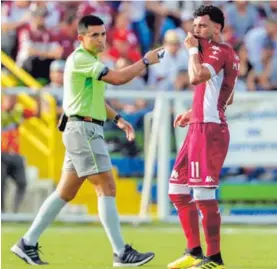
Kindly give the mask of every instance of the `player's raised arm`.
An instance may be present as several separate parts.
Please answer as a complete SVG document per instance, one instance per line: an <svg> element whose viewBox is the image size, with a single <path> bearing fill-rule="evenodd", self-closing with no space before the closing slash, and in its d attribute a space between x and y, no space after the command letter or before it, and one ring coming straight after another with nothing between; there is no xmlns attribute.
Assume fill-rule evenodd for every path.
<svg viewBox="0 0 277 269"><path fill-rule="evenodd" d="M188 35L184 42L187 49L189 53L189 65L188 71L189 75L190 83L194 85L207 81L212 77L218 73L223 66L224 60L222 53L219 51L217 51L217 56L212 55L212 50L203 50L203 60L201 64L199 53L199 41L189 32Z"/></svg>
<svg viewBox="0 0 277 269"><path fill-rule="evenodd" d="M197 39L189 32L188 35L185 40L185 45L188 50L189 54L189 61L188 70L190 82L191 84L196 85L202 82L206 81L210 79L211 75L209 71L206 67L201 64L199 55L199 51L198 46L199 48L199 43Z"/></svg>
<svg viewBox="0 0 277 269"><path fill-rule="evenodd" d="M110 69L106 74L102 76L101 80L113 85L121 85L126 83L130 81L135 77L139 75L148 65L156 64L156 63L160 62L161 55L160 52L164 49L163 47L159 47L159 48L153 50L146 53L143 59L142 59L131 65L121 69L117 70Z"/></svg>

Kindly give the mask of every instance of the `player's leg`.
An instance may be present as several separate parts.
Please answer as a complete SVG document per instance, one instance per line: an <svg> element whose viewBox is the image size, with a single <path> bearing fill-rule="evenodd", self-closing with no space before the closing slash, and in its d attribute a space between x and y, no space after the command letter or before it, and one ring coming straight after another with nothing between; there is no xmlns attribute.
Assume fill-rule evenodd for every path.
<svg viewBox="0 0 277 269"><path fill-rule="evenodd" d="M82 156L86 156L86 161L81 162L78 158L75 163L82 175L86 175L88 179L95 187L98 197L98 206L99 216L114 251L114 266L128 265L133 266L141 265L149 261L154 257L154 253L139 253L127 245L125 245L121 235L119 218L115 201L115 193L116 191L114 179L111 171L112 167L110 158L107 146L104 140L103 127L98 125L84 122L82 123L83 129L83 134L84 136L82 140L86 142L82 147Z"/></svg>
<svg viewBox="0 0 277 269"><path fill-rule="evenodd" d="M1 212L4 213L6 209L5 206L6 189L6 185L8 178L8 166L4 159L5 152L2 152L1 157Z"/></svg>
<svg viewBox="0 0 277 269"><path fill-rule="evenodd" d="M206 268L205 265L209 265L213 268L224 269L223 261L221 256L220 247L220 233L221 219L219 207L216 198L216 188L197 188L193 188L194 194L194 198L196 202L201 215L202 221L202 225L204 233L207 246L206 258L195 268Z"/></svg>
<svg viewBox="0 0 277 269"><path fill-rule="evenodd" d="M212 268L223 269L224 267L221 255L220 242L220 230L221 220L219 208L216 198L216 189L218 185L220 172L225 158L226 157L229 143L229 133L227 128L228 127L213 123L207 123L209 124L199 125L195 137L197 137L198 144L196 144L202 148L199 155L192 156L191 171L192 176L189 181L189 186L193 187L194 193L194 198L202 218L202 224L207 246L206 258L198 265L194 268L208 268L204 266L209 266Z"/></svg>
<svg viewBox="0 0 277 269"><path fill-rule="evenodd" d="M114 266L138 266L146 263L153 259L154 253L150 252L144 253L140 253L135 250L129 245L125 245L121 234L121 230L120 223L115 201L116 187L112 172L111 170L93 175L89 176L88 179L94 186L98 197L98 209L99 217L107 235L111 244L114 254ZM101 170L101 160L99 160L96 153L96 162L98 158L98 166Z"/></svg>
<svg viewBox="0 0 277 269"><path fill-rule="evenodd" d="M13 155L11 158L11 162L12 168L10 172L11 177L14 179L16 186L16 191L15 195L13 208L13 212L18 212L19 208L20 205L24 198L27 185L26 175L25 172L24 159L19 155Z"/></svg>
<svg viewBox="0 0 277 269"><path fill-rule="evenodd" d="M56 190L46 199L39 210L37 215L31 226L20 241L11 248L12 253L13 252L22 259L26 262L33 265L39 265L48 264L40 260L38 252L38 240L41 235L45 230L54 220L65 204L74 198L82 184L85 178L79 178L74 170L69 171L63 171L61 178Z"/></svg>
<svg viewBox="0 0 277 269"><path fill-rule="evenodd" d="M188 151L190 140L190 133L192 128L191 126L189 132L185 141L177 156L175 164L170 178L169 187L169 195L170 199L177 210L178 216L184 233L187 241L187 249L184 256L169 264L168 265L169 268L188 268L202 260L202 250L200 242L199 225L199 219L196 205L191 194L191 189L187 186L188 182Z"/></svg>

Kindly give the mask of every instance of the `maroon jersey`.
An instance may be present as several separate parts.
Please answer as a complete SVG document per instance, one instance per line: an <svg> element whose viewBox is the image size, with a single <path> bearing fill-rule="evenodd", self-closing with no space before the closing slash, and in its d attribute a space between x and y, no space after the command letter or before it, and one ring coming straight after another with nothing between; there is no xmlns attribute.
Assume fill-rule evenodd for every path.
<svg viewBox="0 0 277 269"><path fill-rule="evenodd" d="M84 16L91 15L98 16L103 20L106 27L107 27L108 29L112 22L112 14L113 10L112 9L108 3L103 1L92 1L90 0L81 4L80 5L77 12L77 17L81 17L80 18Z"/></svg>
<svg viewBox="0 0 277 269"><path fill-rule="evenodd" d="M51 37L53 42L57 42L63 49L63 53L62 58L65 59L76 49L79 44L77 37L77 34L73 36L72 34L71 36L65 28L62 28L51 32Z"/></svg>
<svg viewBox="0 0 277 269"><path fill-rule="evenodd" d="M225 111L228 102L232 95L237 78L239 69L239 57L229 45L224 43L216 43L209 40L200 39L200 58L202 65L207 67L211 73L211 77L208 81L198 84L195 89L192 111L191 123L205 123L207 122L222 123L226 122Z"/></svg>
<svg viewBox="0 0 277 269"><path fill-rule="evenodd" d="M25 60L29 57L29 48L33 48L39 51L46 52L53 50L58 44L52 40L50 32L46 28L42 29L32 29L32 28L29 24L21 28L18 33L18 40L19 46L17 58L17 64L22 65Z"/></svg>

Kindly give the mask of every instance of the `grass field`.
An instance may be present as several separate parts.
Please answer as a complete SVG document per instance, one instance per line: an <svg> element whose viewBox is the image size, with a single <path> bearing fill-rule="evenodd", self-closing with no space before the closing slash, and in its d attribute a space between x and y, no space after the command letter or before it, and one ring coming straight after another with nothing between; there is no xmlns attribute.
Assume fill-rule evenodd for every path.
<svg viewBox="0 0 277 269"><path fill-rule="evenodd" d="M51 264L46 269L107 269L112 268L112 257L110 247L104 232L100 226L96 225L77 225L63 226L57 225L49 228L41 238L40 242L42 246L42 259L47 261ZM227 269L277 269L277 227L239 226L225 226L222 230L222 243L223 255ZM166 268L167 264L181 255L184 250L185 244L181 229L175 225L153 225L144 225L139 227L123 226L123 233L127 242L133 244L134 247L141 251L155 251L156 257L144 268L159 269ZM2 269L19 269L28 268L29 266L12 254L9 249L27 229L28 225L2 224Z"/></svg>

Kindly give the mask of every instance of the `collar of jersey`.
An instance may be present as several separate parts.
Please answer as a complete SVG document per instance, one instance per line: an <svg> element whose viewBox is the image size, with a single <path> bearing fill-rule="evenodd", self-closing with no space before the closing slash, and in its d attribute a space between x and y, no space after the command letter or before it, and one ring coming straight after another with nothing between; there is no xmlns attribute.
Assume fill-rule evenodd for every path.
<svg viewBox="0 0 277 269"><path fill-rule="evenodd" d="M88 51L80 44L78 48L78 50L80 50L87 54L88 54L96 59L98 59L98 57L97 56L92 54Z"/></svg>

